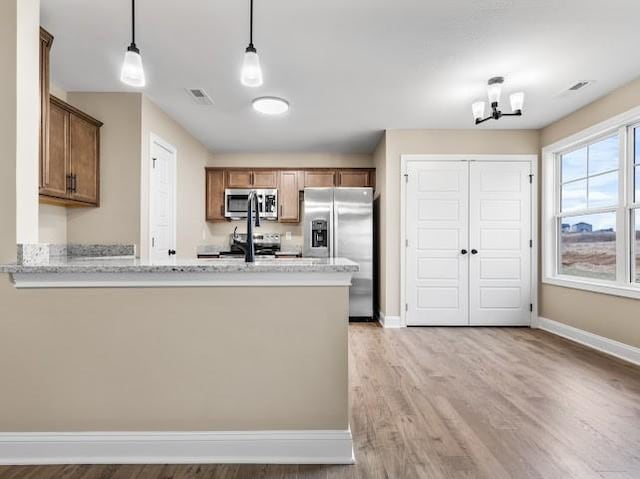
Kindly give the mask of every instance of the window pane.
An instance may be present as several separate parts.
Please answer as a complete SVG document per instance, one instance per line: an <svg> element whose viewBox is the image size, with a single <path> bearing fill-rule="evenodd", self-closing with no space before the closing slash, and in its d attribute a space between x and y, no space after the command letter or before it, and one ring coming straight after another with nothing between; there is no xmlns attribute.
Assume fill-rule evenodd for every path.
<svg viewBox="0 0 640 479"><path fill-rule="evenodd" d="M588 204L589 208L611 206L615 206L618 201L618 171L588 178L589 183Z"/></svg>
<svg viewBox="0 0 640 479"><path fill-rule="evenodd" d="M616 213L604 213L562 219L560 238L561 238L560 253L560 274L611 280L616 280L616 234L615 229Z"/></svg>
<svg viewBox="0 0 640 479"><path fill-rule="evenodd" d="M634 230L635 244L635 282L640 283L640 208L635 211L635 218L634 222L635 226Z"/></svg>
<svg viewBox="0 0 640 479"><path fill-rule="evenodd" d="M572 179L583 178L587 176L587 148L585 147L578 150L565 154L561 155L561 174L563 183Z"/></svg>
<svg viewBox="0 0 640 479"><path fill-rule="evenodd" d="M618 169L619 140L617 135L605 139L593 144L589 145L589 163L588 174L592 175L604 172Z"/></svg>
<svg viewBox="0 0 640 479"><path fill-rule="evenodd" d="M562 199L561 208L563 212L587 208L587 180L580 180L562 185L561 198Z"/></svg>
<svg viewBox="0 0 640 479"><path fill-rule="evenodd" d="M640 202L640 164L635 167L635 202Z"/></svg>
<svg viewBox="0 0 640 479"><path fill-rule="evenodd" d="M640 163L640 128L635 128L635 163Z"/></svg>

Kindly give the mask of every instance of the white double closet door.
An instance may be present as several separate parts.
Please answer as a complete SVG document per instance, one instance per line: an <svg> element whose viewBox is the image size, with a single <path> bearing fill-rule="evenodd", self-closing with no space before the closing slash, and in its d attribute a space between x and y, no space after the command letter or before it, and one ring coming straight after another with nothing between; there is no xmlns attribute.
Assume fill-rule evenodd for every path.
<svg viewBox="0 0 640 479"><path fill-rule="evenodd" d="M407 167L406 203L406 321L408 325L445 325L454 326L477 325L529 325L531 297L531 199L530 166L529 162L483 161L410 161Z"/></svg>

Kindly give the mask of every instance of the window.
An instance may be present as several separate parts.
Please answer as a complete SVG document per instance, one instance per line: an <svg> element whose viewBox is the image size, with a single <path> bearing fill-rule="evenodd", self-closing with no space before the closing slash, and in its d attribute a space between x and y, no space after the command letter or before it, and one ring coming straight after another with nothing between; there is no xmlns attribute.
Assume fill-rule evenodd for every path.
<svg viewBox="0 0 640 479"><path fill-rule="evenodd" d="M639 108L544 149L543 210L543 282L576 288L640 298L640 137Z"/></svg>
<svg viewBox="0 0 640 479"><path fill-rule="evenodd" d="M615 281L617 270L616 245L616 212L619 202L619 139L615 134L580 147L574 150L557 155L561 177L560 192L561 203L558 218L558 236L560 240L560 249L558 270L559 274Z"/></svg>

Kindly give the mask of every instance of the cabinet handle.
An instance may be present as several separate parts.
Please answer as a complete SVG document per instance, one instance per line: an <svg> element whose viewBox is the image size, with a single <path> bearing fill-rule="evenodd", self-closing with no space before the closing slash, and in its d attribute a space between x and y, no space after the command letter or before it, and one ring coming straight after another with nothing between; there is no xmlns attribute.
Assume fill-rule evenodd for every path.
<svg viewBox="0 0 640 479"><path fill-rule="evenodd" d="M73 193L77 193L77 175L75 174L73 174Z"/></svg>
<svg viewBox="0 0 640 479"><path fill-rule="evenodd" d="M280 217L282 217L283 211L283 206L281 203L280 208Z"/></svg>
<svg viewBox="0 0 640 479"><path fill-rule="evenodd" d="M72 192L72 175L70 174L66 176L66 188L67 192Z"/></svg>

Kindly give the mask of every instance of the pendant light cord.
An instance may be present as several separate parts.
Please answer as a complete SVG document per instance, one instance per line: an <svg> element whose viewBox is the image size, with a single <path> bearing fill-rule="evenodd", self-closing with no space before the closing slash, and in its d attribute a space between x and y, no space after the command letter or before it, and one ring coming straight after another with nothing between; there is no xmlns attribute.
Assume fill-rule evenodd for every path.
<svg viewBox="0 0 640 479"><path fill-rule="evenodd" d="M132 45L135 45L135 0L132 0Z"/></svg>
<svg viewBox="0 0 640 479"><path fill-rule="evenodd" d="M250 42L249 44L252 48L253 46L253 0L250 0Z"/></svg>

